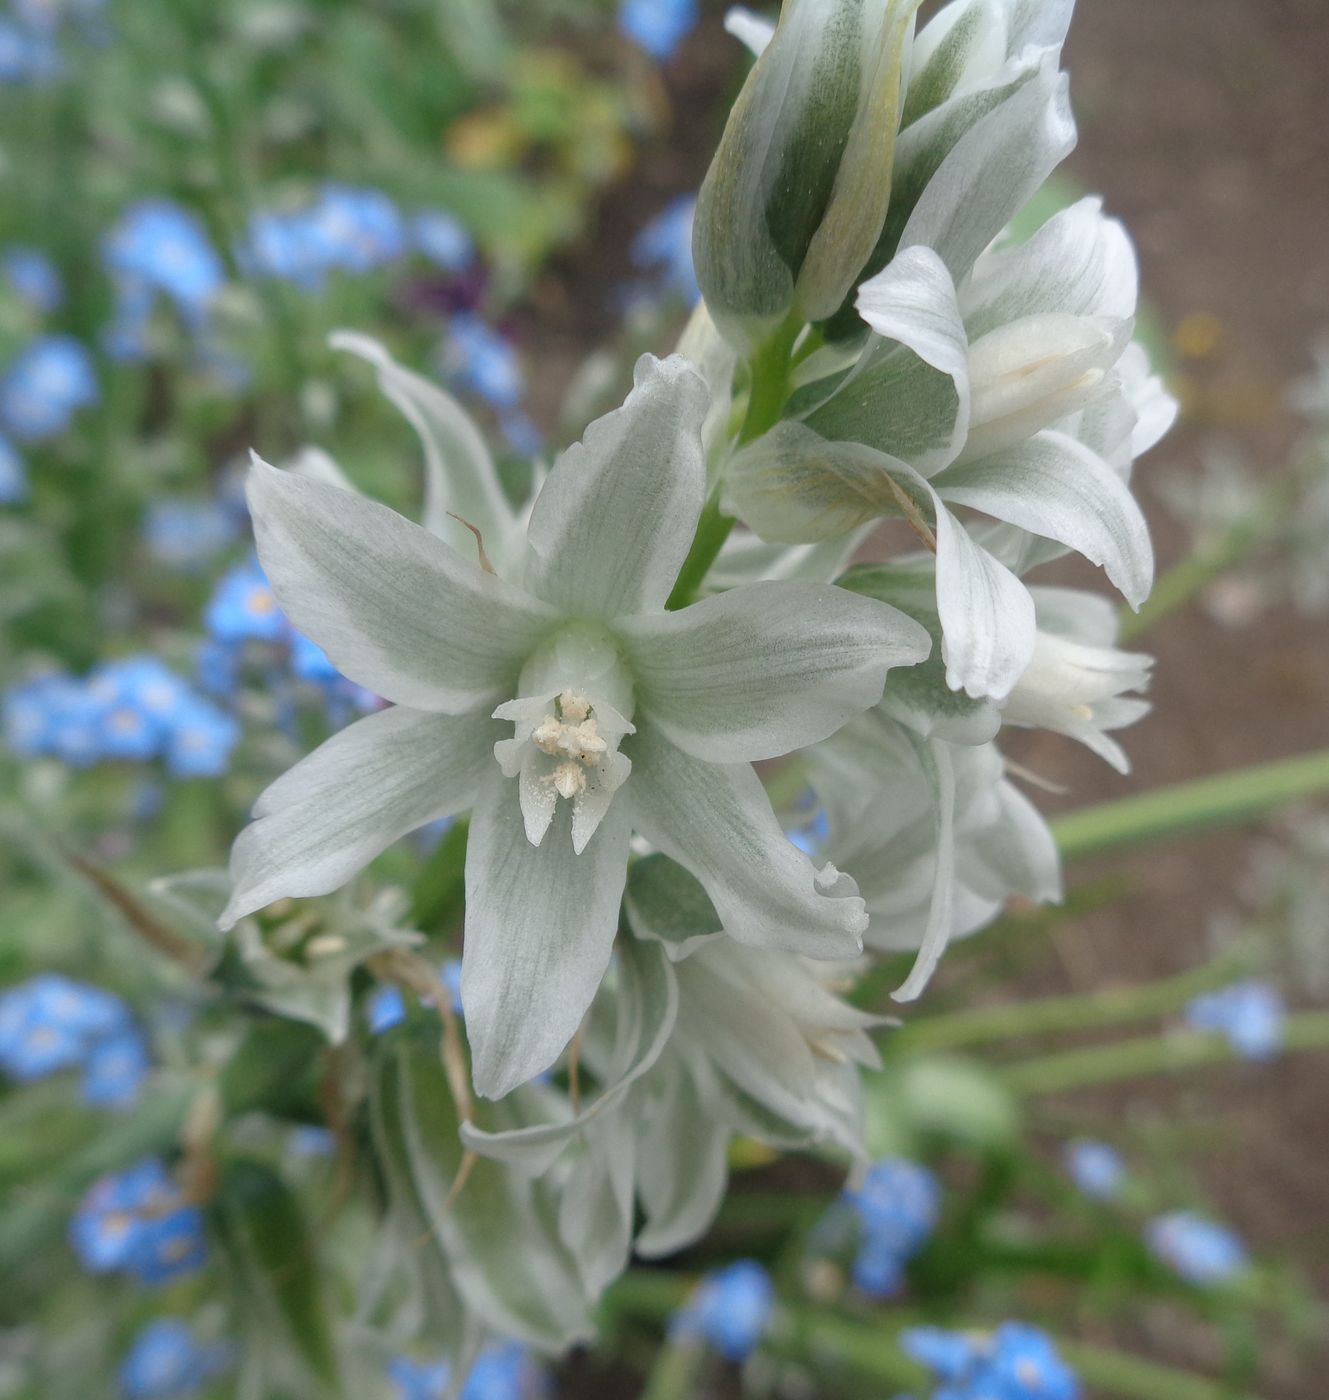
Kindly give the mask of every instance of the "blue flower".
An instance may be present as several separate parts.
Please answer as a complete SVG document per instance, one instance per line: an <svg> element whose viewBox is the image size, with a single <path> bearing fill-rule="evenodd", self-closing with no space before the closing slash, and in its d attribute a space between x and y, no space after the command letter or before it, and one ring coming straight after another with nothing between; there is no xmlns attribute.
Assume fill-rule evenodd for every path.
<svg viewBox="0 0 1329 1400"><path fill-rule="evenodd" d="M36 442L56 436L67 428L75 412L98 402L99 392L91 357L82 343L66 335L52 335L31 342L9 365L0 378L0 420L12 435L21 441Z"/></svg>
<svg viewBox="0 0 1329 1400"><path fill-rule="evenodd" d="M241 728L235 718L200 697L191 696L177 711L173 718L166 751L167 768L173 776L183 778L218 776L226 771L232 751L241 738Z"/></svg>
<svg viewBox="0 0 1329 1400"><path fill-rule="evenodd" d="M1017 1322L1006 1322L989 1335L950 1332L934 1328L906 1329L899 1338L904 1350L946 1383L933 1400L1077 1400L1081 1393L1078 1378L1059 1356L1051 1339L1039 1329Z"/></svg>
<svg viewBox="0 0 1329 1400"><path fill-rule="evenodd" d="M64 298L63 282L53 261L39 248L23 245L12 245L0 253L0 269L12 290L34 309L42 313L52 312L60 306Z"/></svg>
<svg viewBox="0 0 1329 1400"><path fill-rule="evenodd" d="M698 17L697 0L620 0L618 21L620 32L661 63L672 57L681 43L696 25Z"/></svg>
<svg viewBox="0 0 1329 1400"><path fill-rule="evenodd" d="M499 426L508 445L519 456L529 458L539 455L544 445L543 436L531 418L520 409L505 411L501 416Z"/></svg>
<svg viewBox="0 0 1329 1400"><path fill-rule="evenodd" d="M148 1067L147 1047L133 1026L128 1008L118 996L99 988L48 972L12 988L0 996L0 1065L10 1077L26 1083L77 1065L85 1066L85 1096L89 1102L122 1104L131 1101ZM132 1037L140 1046L142 1065L131 1086L128 1075L121 1078L118 1095L95 1097L89 1094L87 1080L95 1060L107 1053L105 1047ZM108 1083L105 1065L98 1072L98 1086Z"/></svg>
<svg viewBox="0 0 1329 1400"><path fill-rule="evenodd" d="M326 251L312 208L303 208L295 211L261 210L251 215L245 237L237 253L238 264L250 275L268 277L289 282L309 290L315 289L322 284L327 270Z"/></svg>
<svg viewBox="0 0 1329 1400"><path fill-rule="evenodd" d="M121 1364L119 1375L121 1393L130 1400L173 1400L195 1394L225 1363L227 1348L201 1344L187 1325L178 1319L164 1318L149 1323L137 1335Z"/></svg>
<svg viewBox="0 0 1329 1400"><path fill-rule="evenodd" d="M276 642L284 640L288 635L289 625L277 602L266 576L255 558L231 568L223 575L204 613L205 626L216 641L233 644L249 640Z"/></svg>
<svg viewBox="0 0 1329 1400"><path fill-rule="evenodd" d="M1227 1227L1187 1211L1178 1211L1154 1218L1145 1226L1146 1241L1153 1253L1183 1279L1199 1286L1210 1286L1228 1281L1244 1271L1249 1266L1249 1256L1240 1239Z"/></svg>
<svg viewBox="0 0 1329 1400"><path fill-rule="evenodd" d="M0 85L16 85L47 82L59 75L62 69L62 64L58 51L47 36L26 27L7 17L0 17Z"/></svg>
<svg viewBox="0 0 1329 1400"><path fill-rule="evenodd" d="M375 988L366 999L366 1016L371 1033L380 1034L402 1023L406 1017L406 1006L402 991L394 985L384 984Z"/></svg>
<svg viewBox="0 0 1329 1400"><path fill-rule="evenodd" d="M202 1267L207 1255L201 1211L185 1202L161 1159L145 1158L126 1170L101 1177L88 1191L69 1224L70 1243L81 1263L92 1273L129 1272L144 1283L161 1283Z"/></svg>
<svg viewBox="0 0 1329 1400"><path fill-rule="evenodd" d="M450 214L441 210L429 210L417 213L410 219L410 234L413 245L424 257L445 271L459 274L466 270L475 257L475 245L470 235L459 221Z"/></svg>
<svg viewBox="0 0 1329 1400"><path fill-rule="evenodd" d="M21 503L27 498L29 489L26 471L21 457L7 438L0 436L0 505L12 505Z"/></svg>
<svg viewBox="0 0 1329 1400"><path fill-rule="evenodd" d="M1064 1152L1064 1162L1068 1173L1077 1187L1085 1196L1098 1201L1109 1201L1119 1197L1126 1175L1126 1169L1118 1153L1110 1146L1101 1142L1081 1139L1067 1143Z"/></svg>
<svg viewBox="0 0 1329 1400"><path fill-rule="evenodd" d="M545 1377L522 1347L513 1342L485 1348L475 1360L461 1389L460 1400L536 1400L547 1393Z"/></svg>
<svg viewBox="0 0 1329 1400"><path fill-rule="evenodd" d="M513 347L501 335L473 313L461 313L451 319L442 351L442 360L445 373L453 382L501 410L516 409L524 390L523 376Z"/></svg>
<svg viewBox="0 0 1329 1400"><path fill-rule="evenodd" d="M817 807L801 824L788 832L789 839L796 847L807 855L815 857L823 850L829 838L829 818L825 808ZM809 790L808 798L813 799Z"/></svg>
<svg viewBox="0 0 1329 1400"><path fill-rule="evenodd" d="M122 1108L134 1103L151 1067L149 1049L141 1034L131 1027L93 1045L88 1053L84 1066L82 1093L85 1101L96 1106Z"/></svg>
<svg viewBox="0 0 1329 1400"><path fill-rule="evenodd" d="M324 265L354 273L365 273L401 257L407 249L407 232L404 219L394 202L383 192L368 188L329 184L324 187L310 212L312 240Z"/></svg>
<svg viewBox="0 0 1329 1400"><path fill-rule="evenodd" d="M292 1130L289 1137L289 1146L292 1153L300 1157L326 1157L332 1155L336 1146L336 1137L328 1128L315 1125L300 1125Z"/></svg>
<svg viewBox="0 0 1329 1400"><path fill-rule="evenodd" d="M128 208L103 241L103 258L117 285L130 324L142 318L144 293L160 292L173 303L187 323L196 328L204 321L209 303L226 282L225 268L199 217L171 201L155 198L141 201Z"/></svg>
<svg viewBox="0 0 1329 1400"><path fill-rule="evenodd" d="M642 229L632 243L630 253L633 264L642 270L656 273L664 289L692 306L700 297L692 256L692 233L696 204L694 196L682 196L676 199Z"/></svg>
<svg viewBox="0 0 1329 1400"><path fill-rule="evenodd" d="M209 499L161 498L150 503L143 527L143 537L150 553L161 563L188 571L198 570L235 540L236 530L234 519L218 502Z"/></svg>
<svg viewBox="0 0 1329 1400"><path fill-rule="evenodd" d="M676 1335L703 1340L729 1361L744 1361L758 1345L768 1326L775 1302L774 1290L766 1270L753 1260L740 1260L705 1276L688 1302L673 1318L670 1329Z"/></svg>
<svg viewBox="0 0 1329 1400"><path fill-rule="evenodd" d="M1250 980L1231 985L1219 991L1195 997L1186 1008L1186 1020L1193 1029L1223 1033L1237 1054L1249 1060L1267 1060L1277 1055L1282 1048L1286 1015L1284 1003L1277 989L1265 982Z"/></svg>
<svg viewBox="0 0 1329 1400"><path fill-rule="evenodd" d="M446 1360L431 1363L417 1362L405 1357L397 1357L390 1361L387 1368L389 1378L395 1385L399 1400L443 1400L450 1376L450 1368Z"/></svg>
<svg viewBox="0 0 1329 1400"><path fill-rule="evenodd" d="M864 1234L853 1272L856 1285L871 1297L887 1297L900 1290L904 1266L923 1246L935 1228L940 1208L940 1193L935 1177L925 1167L905 1159L885 1158L868 1167L861 1187L845 1191L845 1199L857 1214Z"/></svg>

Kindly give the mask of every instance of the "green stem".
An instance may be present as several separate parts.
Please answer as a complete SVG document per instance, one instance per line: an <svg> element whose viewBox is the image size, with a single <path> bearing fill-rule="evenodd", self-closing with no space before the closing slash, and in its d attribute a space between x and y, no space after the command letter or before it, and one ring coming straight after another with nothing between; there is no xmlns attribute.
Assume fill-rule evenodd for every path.
<svg viewBox="0 0 1329 1400"><path fill-rule="evenodd" d="M1167 838L1250 823L1288 804L1329 793L1329 749L1306 755L1241 769L1086 808L1054 820L1051 827L1063 857L1069 859L1106 852Z"/></svg>
<svg viewBox="0 0 1329 1400"><path fill-rule="evenodd" d="M1177 1031L1160 1036L1156 1035L1059 1052L999 1068L995 1073L1009 1087L1020 1094L1035 1095L1065 1092L1118 1081L1232 1063L1240 1058L1223 1035L1207 1032ZM1307 1012L1289 1018L1284 1029L1284 1050L1290 1052L1329 1048L1329 1012Z"/></svg>
<svg viewBox="0 0 1329 1400"><path fill-rule="evenodd" d="M1227 983L1248 969L1253 961L1248 948L1239 947L1201 968L1141 986L1113 987L1090 993L968 1009L909 1022L891 1040L892 1053L930 1053L960 1049L996 1040L1109 1027L1168 1014L1202 992Z"/></svg>
<svg viewBox="0 0 1329 1400"><path fill-rule="evenodd" d="M791 316L754 355L750 364L751 386L746 414L735 445L741 447L753 441L778 423L788 397L791 354L802 324ZM704 507L692 545L667 603L669 610L677 610L690 605L724 545L736 522L720 509L718 486Z"/></svg>
<svg viewBox="0 0 1329 1400"><path fill-rule="evenodd" d="M641 1394L641 1400L688 1400L693 1394L705 1366L706 1354L703 1348L694 1341L669 1339L660 1349Z"/></svg>

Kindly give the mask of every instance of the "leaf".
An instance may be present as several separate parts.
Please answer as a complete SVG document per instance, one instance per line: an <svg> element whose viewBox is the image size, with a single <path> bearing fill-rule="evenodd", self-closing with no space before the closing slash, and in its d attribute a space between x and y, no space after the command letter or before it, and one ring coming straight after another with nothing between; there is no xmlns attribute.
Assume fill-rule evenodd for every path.
<svg viewBox="0 0 1329 1400"><path fill-rule="evenodd" d="M464 1156L458 1117L434 1043L417 1041L401 1031L381 1040L371 1088L371 1111L379 1153L395 1159L406 1175L432 1235L448 1260L454 1283L468 1307L492 1330L545 1351L559 1352L591 1335L589 1304L575 1259L559 1239L550 1190L496 1162L479 1158L453 1201L449 1200Z"/></svg>
<svg viewBox="0 0 1329 1400"><path fill-rule="evenodd" d="M321 1283L321 1273L315 1243L296 1197L277 1174L256 1160L236 1159L226 1165L216 1206L229 1259L235 1274L236 1302L246 1330L245 1363L262 1372L268 1395L293 1386L313 1400L345 1395L333 1329Z"/></svg>

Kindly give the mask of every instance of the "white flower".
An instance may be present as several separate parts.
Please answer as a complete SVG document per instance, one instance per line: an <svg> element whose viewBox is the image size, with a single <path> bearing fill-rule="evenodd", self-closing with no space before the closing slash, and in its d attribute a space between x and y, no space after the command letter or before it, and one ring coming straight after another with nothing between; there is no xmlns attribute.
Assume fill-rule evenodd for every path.
<svg viewBox="0 0 1329 1400"><path fill-rule="evenodd" d="M264 792L233 853L234 896L224 918L228 923L279 898L332 891L406 831L470 807L463 987L478 1091L495 1098L549 1066L577 1029L611 957L633 830L689 869L706 889L732 938L829 959L854 953L866 923L862 903L831 866L820 872L784 838L751 763L821 740L880 698L889 667L921 661L931 646L923 629L889 607L826 585L778 581L735 590L673 613L663 607L692 540L706 490L700 433L710 403L703 382L685 360L643 359L626 405L596 423L558 460L532 508L523 551L497 576L446 542L356 494L255 463L248 488L260 556L282 608L346 676L394 703L339 734Z"/></svg>

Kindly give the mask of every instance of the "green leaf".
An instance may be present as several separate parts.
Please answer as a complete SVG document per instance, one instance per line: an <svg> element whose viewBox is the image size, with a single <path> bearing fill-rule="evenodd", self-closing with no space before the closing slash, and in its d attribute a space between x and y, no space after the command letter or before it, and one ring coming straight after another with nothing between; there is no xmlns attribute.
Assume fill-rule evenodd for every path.
<svg viewBox="0 0 1329 1400"><path fill-rule="evenodd" d="M677 961L723 932L720 919L702 884L685 868L662 854L653 854L635 862L630 871L625 896L625 907L631 927L638 937L663 944L671 960Z"/></svg>
<svg viewBox="0 0 1329 1400"><path fill-rule="evenodd" d="M249 1159L236 1159L226 1165L216 1205L229 1262L233 1270L237 1301L247 1334L243 1367L262 1377L268 1394L284 1386L319 1400L345 1395L333 1329L321 1283L320 1265L315 1243L297 1199L278 1175L263 1164Z"/></svg>
<svg viewBox="0 0 1329 1400"><path fill-rule="evenodd" d="M400 1031L381 1040L371 1088L371 1107L378 1152L398 1164L397 1194L408 1183L432 1235L448 1260L455 1286L469 1308L492 1330L542 1350L561 1351L592 1334L589 1306L574 1259L558 1238L553 1199L547 1187L493 1161L478 1158L455 1198L449 1201L463 1159L460 1123L434 1043L419 1041Z"/></svg>

